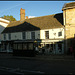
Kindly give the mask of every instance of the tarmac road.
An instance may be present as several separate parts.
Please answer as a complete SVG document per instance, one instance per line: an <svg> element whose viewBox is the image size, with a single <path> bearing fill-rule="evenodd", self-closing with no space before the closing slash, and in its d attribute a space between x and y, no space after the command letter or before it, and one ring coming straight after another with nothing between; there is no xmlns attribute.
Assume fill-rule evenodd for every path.
<svg viewBox="0 0 75 75"><path fill-rule="evenodd" d="M11 68L14 70L12 71L14 74L15 70L14 72L15 69L19 69L19 73L21 73L22 70L22 73L26 74L25 73L35 74L33 73L40 74L75 74L75 60L31 60L27 59L29 60L22 58L24 59L19 58L21 59L17 58L19 59L15 58L17 59L13 58L0 58L0 67L3 68L3 67L6 68Z"/></svg>
<svg viewBox="0 0 75 75"><path fill-rule="evenodd" d="M75 61L72 56L65 56L65 59L63 58L64 56L53 56L49 58L49 56L38 56L38 58L36 57L29 57L31 58L27 57L20 57L6 56L2 57L4 56L0 56L0 74L3 73L9 73L10 75L13 74L22 74L20 75L27 74L75 74Z"/></svg>

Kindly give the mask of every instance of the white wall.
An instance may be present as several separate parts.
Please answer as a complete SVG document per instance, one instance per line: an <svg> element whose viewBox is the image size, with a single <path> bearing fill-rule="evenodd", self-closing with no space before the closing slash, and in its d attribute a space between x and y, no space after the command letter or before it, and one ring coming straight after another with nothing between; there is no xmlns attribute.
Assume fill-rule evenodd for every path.
<svg viewBox="0 0 75 75"><path fill-rule="evenodd" d="M49 31L49 39L55 39L64 38L64 29L62 28L58 28L54 29L48 29L40 30L40 39L45 39L45 31ZM59 32L62 31L62 36L59 37L58 35L58 31ZM53 34L56 33L56 35Z"/></svg>
<svg viewBox="0 0 75 75"><path fill-rule="evenodd" d="M17 32L15 33L11 33L11 40L20 40L22 38L21 33L22 32Z"/></svg>
<svg viewBox="0 0 75 75"><path fill-rule="evenodd" d="M6 22L11 22L7 20L5 20L7 19L0 18L0 20Z"/></svg>
<svg viewBox="0 0 75 75"><path fill-rule="evenodd" d="M10 21L0 18L0 41L1 39L1 32L6 28L4 27L8 27L7 26L10 22Z"/></svg>
<svg viewBox="0 0 75 75"><path fill-rule="evenodd" d="M49 30L49 39L55 39L64 38L64 29L62 28L59 28L55 29L47 29L38 31L34 31L35 33L35 39L45 39L45 31ZM18 40L16 39L22 40L22 32L17 32L15 33L11 33L11 40ZM27 31L26 34L26 39L31 39L31 32L34 32L32 31ZM58 32L59 32L62 31L62 36L58 36ZM8 37L8 32L7 35L7 40L9 40ZM53 34L56 33L56 35ZM3 40L3 35L2 38Z"/></svg>
<svg viewBox="0 0 75 75"><path fill-rule="evenodd" d="M22 32L14 32L16 33L11 33L11 40L22 40ZM31 32L34 32L32 31L27 31L26 34L26 39L31 39ZM36 38L40 39L40 36L37 34L40 34L40 31L34 31L35 33L35 39L38 39ZM6 33L6 40L10 40L8 38L8 33ZM2 40L4 40L4 37L2 33L1 38L2 36Z"/></svg>

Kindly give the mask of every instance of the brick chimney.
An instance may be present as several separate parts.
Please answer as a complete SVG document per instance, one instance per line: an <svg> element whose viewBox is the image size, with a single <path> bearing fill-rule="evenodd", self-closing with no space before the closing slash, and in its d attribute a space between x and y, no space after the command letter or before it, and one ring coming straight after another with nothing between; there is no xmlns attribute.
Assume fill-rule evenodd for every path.
<svg viewBox="0 0 75 75"><path fill-rule="evenodd" d="M24 20L25 18L25 9L22 9L21 7L20 12L20 21Z"/></svg>
<svg viewBox="0 0 75 75"><path fill-rule="evenodd" d="M28 19L28 16L26 16L26 19Z"/></svg>

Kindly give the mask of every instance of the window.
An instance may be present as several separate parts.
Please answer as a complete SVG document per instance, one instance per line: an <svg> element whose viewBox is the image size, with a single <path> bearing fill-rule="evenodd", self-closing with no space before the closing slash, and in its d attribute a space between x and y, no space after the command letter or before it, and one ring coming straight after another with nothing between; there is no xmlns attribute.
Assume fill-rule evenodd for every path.
<svg viewBox="0 0 75 75"><path fill-rule="evenodd" d="M27 44L23 44L23 50L27 50Z"/></svg>
<svg viewBox="0 0 75 75"><path fill-rule="evenodd" d="M13 44L13 49L17 50L17 44Z"/></svg>
<svg viewBox="0 0 75 75"><path fill-rule="evenodd" d="M22 44L18 44L18 50L22 50Z"/></svg>
<svg viewBox="0 0 75 75"><path fill-rule="evenodd" d="M49 48L49 44L46 44L46 48Z"/></svg>
<svg viewBox="0 0 75 75"><path fill-rule="evenodd" d="M40 39L40 34L38 34L38 39Z"/></svg>
<svg viewBox="0 0 75 75"><path fill-rule="evenodd" d="M48 39L49 39L49 31L45 31L45 38Z"/></svg>
<svg viewBox="0 0 75 75"><path fill-rule="evenodd" d="M26 39L26 32L22 32L22 38L25 39Z"/></svg>
<svg viewBox="0 0 75 75"><path fill-rule="evenodd" d="M52 43L50 48L50 52L54 51L53 50L53 43Z"/></svg>
<svg viewBox="0 0 75 75"><path fill-rule="evenodd" d="M35 39L35 32L31 32L31 39Z"/></svg>
<svg viewBox="0 0 75 75"><path fill-rule="evenodd" d="M6 40L6 34L4 34L4 40Z"/></svg>
<svg viewBox="0 0 75 75"><path fill-rule="evenodd" d="M33 50L33 43L29 43L28 45L28 49L31 50Z"/></svg>
<svg viewBox="0 0 75 75"><path fill-rule="evenodd" d="M62 36L62 32L58 32L58 36Z"/></svg>
<svg viewBox="0 0 75 75"><path fill-rule="evenodd" d="M58 51L61 52L62 52L62 43L58 43Z"/></svg>
<svg viewBox="0 0 75 75"><path fill-rule="evenodd" d="M8 39L11 40L11 34L9 32L8 37Z"/></svg>

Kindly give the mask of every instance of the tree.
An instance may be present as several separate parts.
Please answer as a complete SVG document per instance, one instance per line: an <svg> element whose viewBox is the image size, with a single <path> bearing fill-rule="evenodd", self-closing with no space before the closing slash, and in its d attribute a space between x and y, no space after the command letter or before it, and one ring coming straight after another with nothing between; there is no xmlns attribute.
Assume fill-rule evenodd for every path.
<svg viewBox="0 0 75 75"><path fill-rule="evenodd" d="M1 18L3 18L10 21L16 21L16 19L11 15L9 16L8 14L7 16L5 15Z"/></svg>

